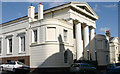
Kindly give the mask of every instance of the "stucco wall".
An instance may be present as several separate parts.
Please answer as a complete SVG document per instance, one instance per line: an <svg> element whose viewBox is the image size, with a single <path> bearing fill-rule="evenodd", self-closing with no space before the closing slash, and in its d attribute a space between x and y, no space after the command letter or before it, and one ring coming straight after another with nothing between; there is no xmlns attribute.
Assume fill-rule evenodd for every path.
<svg viewBox="0 0 120 74"><path fill-rule="evenodd" d="M27 19L22 21L21 21L8 25L2 27L2 45L3 43L2 49L2 53L0 57L5 57L18 56L22 56L29 55L29 37L28 28L29 24ZM18 42L19 44L19 39L18 34L20 33L25 33L25 42L26 40L25 44L26 48L25 46L25 53L19 53L19 46ZM10 35L14 35L12 37L13 42L12 40L12 52L13 50L12 54L8 55L10 54L7 54L7 38L6 37Z"/></svg>

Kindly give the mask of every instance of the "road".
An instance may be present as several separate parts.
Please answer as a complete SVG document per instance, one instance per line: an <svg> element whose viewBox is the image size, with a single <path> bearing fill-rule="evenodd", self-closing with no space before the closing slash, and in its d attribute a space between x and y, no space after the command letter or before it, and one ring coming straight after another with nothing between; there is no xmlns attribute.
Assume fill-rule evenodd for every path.
<svg viewBox="0 0 120 74"><path fill-rule="evenodd" d="M0 71L0 74L24 74L26 73L16 73L3 71ZM68 73L66 73L60 72L56 74L81 74L81 73L72 73L68 72L70 73L66 72ZM35 73L31 72L26 74L30 74L50 74L46 72L47 73L41 73L33 72ZM107 74L104 72L97 72L94 74ZM52 72L50 73L55 74L57 73ZM89 73L82 73L84 74L91 74Z"/></svg>

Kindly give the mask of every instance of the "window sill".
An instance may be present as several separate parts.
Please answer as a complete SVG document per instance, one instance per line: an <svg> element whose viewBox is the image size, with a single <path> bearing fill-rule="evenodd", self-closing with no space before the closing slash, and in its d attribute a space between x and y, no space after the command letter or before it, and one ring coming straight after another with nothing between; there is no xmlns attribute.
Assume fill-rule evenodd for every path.
<svg viewBox="0 0 120 74"><path fill-rule="evenodd" d="M57 42L57 40L47 40L44 42Z"/></svg>
<svg viewBox="0 0 120 74"><path fill-rule="evenodd" d="M30 45L33 45L38 44L38 42L35 42Z"/></svg>
<svg viewBox="0 0 120 74"><path fill-rule="evenodd" d="M70 44L68 42L64 42L64 44Z"/></svg>
<svg viewBox="0 0 120 74"><path fill-rule="evenodd" d="M26 52L19 52L19 54L26 54Z"/></svg>
<svg viewBox="0 0 120 74"><path fill-rule="evenodd" d="M12 55L12 53L7 53L7 55Z"/></svg>

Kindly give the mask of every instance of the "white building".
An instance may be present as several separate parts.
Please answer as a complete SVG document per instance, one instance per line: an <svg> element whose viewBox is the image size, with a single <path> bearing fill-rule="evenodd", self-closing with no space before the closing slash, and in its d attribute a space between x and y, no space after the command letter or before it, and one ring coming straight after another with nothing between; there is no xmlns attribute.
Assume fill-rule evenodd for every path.
<svg viewBox="0 0 120 74"><path fill-rule="evenodd" d="M96 56L99 67L100 66L107 66L105 65L110 64L110 53L109 46L109 42L106 37L105 35L99 34L98 35L97 34L95 38L96 42L96 52L97 58Z"/></svg>
<svg viewBox="0 0 120 74"><path fill-rule="evenodd" d="M120 54L119 53L119 44L120 46L118 37L111 37L110 35L110 31L106 31L106 35L99 35L101 34L97 35L96 34L95 40L96 38L96 46L97 60L99 66L106 66L107 64L114 63L119 63L119 62L118 58Z"/></svg>
<svg viewBox="0 0 120 74"><path fill-rule="evenodd" d="M87 3L77 2L70 2L59 6L48 9L43 11L43 5L41 4L38 5L38 13L35 14L34 12L35 7L33 6L29 6L28 9L28 16L25 16L12 21L1 24L2 25L1 29L2 31L0 35L0 48L1 52L0 57L1 58L3 63L13 60L18 60L23 62L28 65L32 68L43 67L41 68L48 67L67 67L72 63L74 59L80 60L84 59L86 60L90 60L90 58L94 61L96 60L95 55L95 46L94 31L96 27L96 23L95 22L98 18L98 17L95 13L90 7Z"/></svg>
<svg viewBox="0 0 120 74"><path fill-rule="evenodd" d="M119 44L118 39L119 41L118 37L111 37L110 40L109 45L110 43L110 63L119 63L118 56L119 58L119 51L118 46L119 48Z"/></svg>

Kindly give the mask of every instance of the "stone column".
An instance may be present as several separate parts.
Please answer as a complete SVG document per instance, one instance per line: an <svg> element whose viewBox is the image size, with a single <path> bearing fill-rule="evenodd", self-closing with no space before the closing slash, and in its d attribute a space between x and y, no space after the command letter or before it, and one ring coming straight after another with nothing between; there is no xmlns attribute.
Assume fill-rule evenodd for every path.
<svg viewBox="0 0 120 74"><path fill-rule="evenodd" d="M83 56L83 43L82 38L81 27L81 23L77 23L76 26L76 46L77 56L77 60L81 60Z"/></svg>
<svg viewBox="0 0 120 74"><path fill-rule="evenodd" d="M83 37L84 49L84 57L86 60L90 60L90 55L89 51L90 53L89 48L89 27L86 25L84 25L83 30Z"/></svg>
<svg viewBox="0 0 120 74"><path fill-rule="evenodd" d="M95 29L92 27L90 27L90 50L91 58L94 62L96 60L95 51L95 36L94 32L95 34Z"/></svg>

